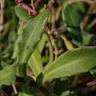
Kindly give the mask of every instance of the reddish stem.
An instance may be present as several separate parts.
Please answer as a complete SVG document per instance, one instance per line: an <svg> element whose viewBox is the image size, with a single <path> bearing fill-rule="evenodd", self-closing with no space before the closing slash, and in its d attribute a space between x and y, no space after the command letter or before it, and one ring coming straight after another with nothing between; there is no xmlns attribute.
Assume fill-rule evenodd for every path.
<svg viewBox="0 0 96 96"><path fill-rule="evenodd" d="M22 0L15 0L15 1L17 4L22 2Z"/></svg>
<svg viewBox="0 0 96 96"><path fill-rule="evenodd" d="M34 16L36 16L38 13L37 14L36 10L33 9L28 5L24 3L23 4L23 0L15 0L15 2L21 6L21 7L27 11L29 11L27 12Z"/></svg>
<svg viewBox="0 0 96 96"><path fill-rule="evenodd" d="M21 7L28 11L28 12L34 16L35 16L39 13L37 13L35 9L34 11L31 7L24 3L19 3Z"/></svg>

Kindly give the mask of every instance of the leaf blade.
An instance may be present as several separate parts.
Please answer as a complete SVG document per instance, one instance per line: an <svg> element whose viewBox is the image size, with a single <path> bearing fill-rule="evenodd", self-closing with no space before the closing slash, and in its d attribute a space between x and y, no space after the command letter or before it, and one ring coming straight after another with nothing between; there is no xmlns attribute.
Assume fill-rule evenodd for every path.
<svg viewBox="0 0 96 96"><path fill-rule="evenodd" d="M17 40L18 42L17 46L18 44L18 49L19 51L17 57L21 64L24 63L26 63L34 50L40 40L43 33L44 28L47 22L47 20L49 16L49 12L47 10L43 10L39 15L35 17L28 21L24 28L23 27L23 31L19 36ZM19 42L18 40L19 38Z"/></svg>
<svg viewBox="0 0 96 96"><path fill-rule="evenodd" d="M62 55L55 61L51 64L47 65L43 73L44 75L44 82L51 79L57 78L70 76L86 72L88 71L95 66L96 66L96 59L95 61L96 55L95 56L96 50L95 52L96 48L96 47L92 48L93 47L87 47L85 48L78 48L67 52Z"/></svg>
<svg viewBox="0 0 96 96"><path fill-rule="evenodd" d="M9 66L8 66L0 71L0 85L10 85L15 81L16 77L16 71L15 66L11 65Z"/></svg>

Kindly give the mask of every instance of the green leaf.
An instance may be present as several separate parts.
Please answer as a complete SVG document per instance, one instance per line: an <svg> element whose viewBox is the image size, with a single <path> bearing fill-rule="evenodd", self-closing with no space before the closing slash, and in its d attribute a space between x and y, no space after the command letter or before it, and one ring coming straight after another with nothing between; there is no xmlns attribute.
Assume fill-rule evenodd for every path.
<svg viewBox="0 0 96 96"><path fill-rule="evenodd" d="M38 47L39 52L41 53L47 40L47 37L45 33L42 35L42 37L37 47Z"/></svg>
<svg viewBox="0 0 96 96"><path fill-rule="evenodd" d="M62 12L62 17L64 22L66 26L68 31L72 37L74 39L80 42L82 42L82 39L80 29L80 24L82 20L83 16L82 13L83 15L85 11L83 10L85 9L84 4L79 2L80 3L72 4L66 4L65 2L64 9Z"/></svg>
<svg viewBox="0 0 96 96"><path fill-rule="evenodd" d="M60 56L60 57L51 64L47 65L44 70L43 75L44 73L44 78L43 82L54 79L55 78L65 77L75 75L81 73L87 72L88 71L94 67L96 66L96 47L83 47L81 48L73 49L72 51L68 51Z"/></svg>
<svg viewBox="0 0 96 96"><path fill-rule="evenodd" d="M43 70L42 61L41 55L37 48L36 48L32 54L28 62L28 64L32 70L33 74L37 77L42 71Z"/></svg>
<svg viewBox="0 0 96 96"><path fill-rule="evenodd" d="M0 70L0 85L9 85L13 84L16 78L16 71L15 66L11 65L4 68L5 69Z"/></svg>
<svg viewBox="0 0 96 96"><path fill-rule="evenodd" d="M51 42L49 37L48 34L44 33L42 36L42 37L36 48L32 54L28 62L29 65L32 70L32 71L34 74L36 78L42 71L43 69L43 63L44 63L41 56L41 53L43 49L46 42L47 40L48 42L49 49L50 55L50 63L53 59L53 52Z"/></svg>
<svg viewBox="0 0 96 96"><path fill-rule="evenodd" d="M68 27L79 27L80 26L80 22L82 18L82 17L79 12L78 12L76 7L74 6L76 5L66 5L64 8L64 9L62 13L62 17L65 23ZM77 17L78 17L78 18L77 19Z"/></svg>
<svg viewBox="0 0 96 96"><path fill-rule="evenodd" d="M30 68L31 68L33 73L35 76L36 77L42 72L43 68L42 64L43 64L41 56L41 53L48 38L47 37L45 33L42 35L42 37L38 44L36 48L32 54L29 60L28 59L28 64Z"/></svg>
<svg viewBox="0 0 96 96"><path fill-rule="evenodd" d="M49 12L47 10L43 10L39 15L35 17L28 21L26 25L25 24L25 28L24 28L22 33L19 35L18 40L17 38L18 44L17 43L18 47L16 47L19 51L17 57L21 64L22 63L26 63L30 57L32 53L35 49L35 48L40 40L45 26L47 22L47 20L49 16Z"/></svg>
<svg viewBox="0 0 96 96"><path fill-rule="evenodd" d="M18 5L15 7L16 16L17 15L18 16L20 20L24 21L28 21L31 17L28 13L28 12Z"/></svg>

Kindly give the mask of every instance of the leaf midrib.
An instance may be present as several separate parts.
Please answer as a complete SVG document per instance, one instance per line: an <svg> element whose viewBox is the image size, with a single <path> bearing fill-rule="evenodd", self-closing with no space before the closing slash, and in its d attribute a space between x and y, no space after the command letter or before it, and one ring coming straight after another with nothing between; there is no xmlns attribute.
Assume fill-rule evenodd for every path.
<svg viewBox="0 0 96 96"><path fill-rule="evenodd" d="M62 68L66 68L71 65L74 64L75 64L80 61L85 59L86 58L81 58L78 60L76 60L67 64L64 64L64 65L57 68L51 71L46 74L46 77L50 76L50 74L52 74L56 72L56 71L60 72L57 70L62 70ZM45 70L45 72L46 72L46 71Z"/></svg>

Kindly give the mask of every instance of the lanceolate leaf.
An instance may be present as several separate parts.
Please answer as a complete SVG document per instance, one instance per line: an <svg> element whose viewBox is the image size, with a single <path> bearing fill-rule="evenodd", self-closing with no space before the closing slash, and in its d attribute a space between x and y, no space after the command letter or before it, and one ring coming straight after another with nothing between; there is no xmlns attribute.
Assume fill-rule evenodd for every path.
<svg viewBox="0 0 96 96"><path fill-rule="evenodd" d="M33 73L35 77L35 78L42 72L43 68L43 64L42 60L41 53L44 47L45 43L47 40L46 36L47 35L43 34L41 39L38 44L36 48L30 57L28 61L28 64L30 68L31 68Z"/></svg>
<svg viewBox="0 0 96 96"><path fill-rule="evenodd" d="M35 78L42 72L43 68L43 64L42 60L41 53L44 47L44 45L47 39L46 40L46 36L47 35L43 34L41 39L38 44L36 48L30 57L28 61L28 64L30 68L31 68L33 73L35 77Z"/></svg>
<svg viewBox="0 0 96 96"><path fill-rule="evenodd" d="M47 40L48 44L48 45L50 53L50 62L52 62L53 58L53 52L52 48L49 37L48 37L46 33L44 34L43 34L41 39L36 48L32 54L29 60L28 61L29 66L32 70L32 71L36 78L43 70L43 64L42 60L43 62L41 55L41 53L44 47L44 45L46 42Z"/></svg>
<svg viewBox="0 0 96 96"><path fill-rule="evenodd" d="M0 71L0 85L12 85L10 84L14 83L16 77L16 73L15 66L11 65L9 66L8 66L5 68L1 70Z"/></svg>
<svg viewBox="0 0 96 96"><path fill-rule="evenodd" d="M18 58L20 63L26 63L29 58L34 50L36 46L40 40L41 36L42 36L43 30L47 21L49 14L50 13L46 10L43 10L39 15L35 17L28 21L29 22L25 25L25 29L24 27L22 34L18 37L17 41L19 38L18 45L18 50L19 50L17 58Z"/></svg>
<svg viewBox="0 0 96 96"><path fill-rule="evenodd" d="M55 61L51 64L47 65L43 73L44 75L44 82L48 80L50 80L56 78L65 77L74 75L85 72L89 71L89 70L95 66L96 66L96 47L87 47L83 48L78 48L71 51L69 51L63 54Z"/></svg>

